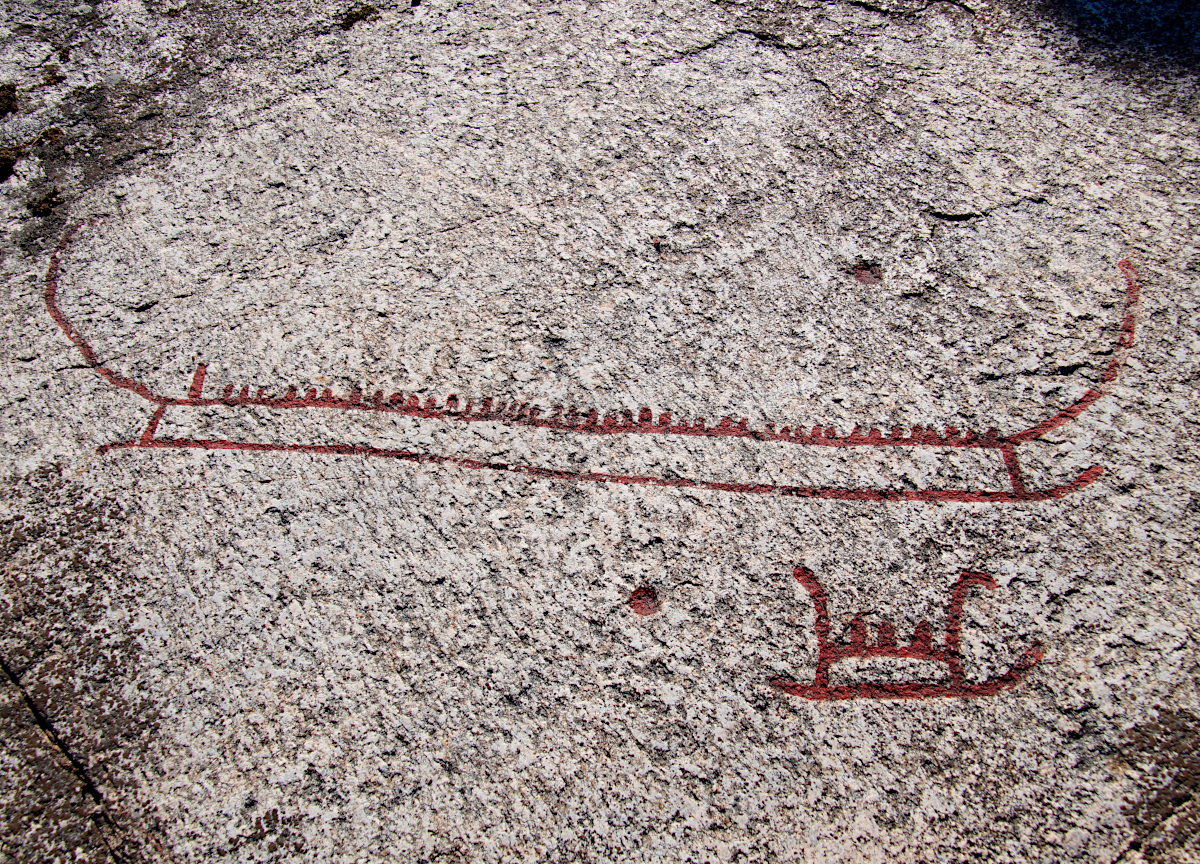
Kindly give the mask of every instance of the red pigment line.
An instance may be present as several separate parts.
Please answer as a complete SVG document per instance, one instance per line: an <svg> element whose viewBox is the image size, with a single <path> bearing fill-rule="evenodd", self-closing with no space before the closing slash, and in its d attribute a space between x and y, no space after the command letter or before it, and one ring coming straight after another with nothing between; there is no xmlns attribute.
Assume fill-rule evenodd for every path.
<svg viewBox="0 0 1200 864"><path fill-rule="evenodd" d="M815 627L820 648L815 680L816 686L826 686L828 682L828 670L833 661L827 657L826 647L830 641L830 623L828 609L828 596L823 587L812 571L806 567L798 566L793 571L794 578L806 588L814 605Z"/></svg>
<svg viewBox="0 0 1200 864"><path fill-rule="evenodd" d="M167 404L160 404L157 408L142 434L139 443L144 446L150 445L155 439L154 437L158 426L167 408Z"/></svg>
<svg viewBox="0 0 1200 864"><path fill-rule="evenodd" d="M895 630L891 622L884 620L878 629L875 644L867 644L867 624L861 616L855 616L850 625L851 636L849 642L839 644L828 638L828 623L824 628L818 627L819 660L818 665L818 684L822 669L828 669L832 664L848 658L860 658L879 657L926 660L947 663L949 652L933 647L931 629L927 621L919 622L908 645L898 645L895 640ZM823 640L820 634L822 630L827 634Z"/></svg>
<svg viewBox="0 0 1200 864"><path fill-rule="evenodd" d="M845 436L832 427L812 426L811 431L785 426L777 433L774 423L767 423L764 430L749 429L746 417L735 423L729 416L708 428L703 417L689 423L681 419L672 422L672 412L663 412L656 423L649 407L640 408L636 423L630 410L622 410L620 420L615 412L607 412L602 421L596 409L583 413L572 406L563 420L563 407L555 405L549 417L542 419L543 409L514 401L506 405L486 398L474 413L468 400L465 410L457 411L458 397L450 396L443 411L431 397L422 405L418 396L393 393L385 405L380 391L371 402L365 402L358 391L346 398L336 397L327 388L320 398L313 389L306 396L277 399L260 396L250 399L248 385L237 398L201 399L196 390L189 391L189 399L175 402L194 406L249 405L278 408L325 408L378 411L430 419L456 420L462 422L488 421L589 434L665 434L716 437L736 437L830 447L870 446L996 448L1039 438L1047 432L1075 419L1109 390L1133 345L1140 303L1140 285L1131 262L1123 260L1117 264L1127 281L1126 306L1115 358L1107 366L1100 389L1089 389L1079 400L1034 427L1003 438L991 428L983 434L947 427L942 434L930 427L893 428L889 436L874 428L864 431L857 427ZM57 273L57 257L51 264Z"/></svg>
<svg viewBox="0 0 1200 864"><path fill-rule="evenodd" d="M673 418L671 412L663 412L655 423L648 407L638 410L643 419L633 422L631 410L623 410L623 421L611 411L601 420L597 411L582 412L573 407L564 413L562 406L554 406L547 418L540 407L517 402L495 406L495 399L484 398L476 410L469 400L461 411L455 394L448 397L444 409L431 397L422 405L415 393L405 400L402 393L393 393L386 401L380 391L369 401L364 401L359 391L340 398L327 389L319 396L314 388L301 398L293 386L283 398L264 397L262 387L253 398L247 384L236 397L231 384L221 398L206 398L168 399L174 405L193 407L239 407L252 406L279 409L312 408L365 411L460 422L490 422L584 434L606 435L627 434L663 434L706 437L734 437L811 446L844 447L874 446L997 449L1005 445L995 429L981 435L969 431L960 434L956 427L947 427L943 434L934 429L915 426L910 432L898 426L887 436L873 428L864 433L858 426L848 435L839 435L835 429L815 427L809 432L785 426L780 432L769 422L764 430L749 429L746 417L735 423L729 416L715 426L707 426L704 417L691 422Z"/></svg>
<svg viewBox="0 0 1200 864"><path fill-rule="evenodd" d="M961 659L960 647L962 613L969 590L975 584L993 591L996 586L994 580L989 574L978 572L964 571L954 586L945 613L946 620L944 637L945 643L945 661L949 667L953 681L957 684L965 679L965 673Z"/></svg>
<svg viewBox="0 0 1200 864"><path fill-rule="evenodd" d="M873 428L864 431L858 427L845 436L832 427L777 427L768 422L762 430L749 429L747 419L724 418L715 426L707 426L704 417L688 422L664 411L656 420L648 407L639 408L636 422L631 410L601 414L594 409L584 412L555 406L547 417L540 407L514 401L507 404L486 398L475 411L469 399L460 411L457 396L449 396L443 410L432 397L422 405L419 396L394 393L385 401L381 390L367 400L357 389L348 398L336 397L328 387L320 396L314 387L298 399L294 387L282 398L266 397L262 388L251 398L249 385L244 385L236 398L230 385L221 399L202 398L206 364L199 364L185 399L158 394L142 383L111 370L101 363L95 351L58 305L60 256L85 222L67 229L52 255L46 277L45 302L51 317L84 357L85 361L110 383L157 404L198 407L251 405L275 408L324 408L398 413L412 417L470 422L485 421L586 434L663 434L714 437L736 437L813 446L840 447L868 446L974 448L996 449L1034 439L1078 416L1104 393L1125 359L1122 353L1110 363L1102 389L1088 391L1083 398L1037 426L1005 438L992 428L981 434L949 427L940 433L931 427L893 428L889 435ZM854 500L915 500L982 501L1042 500L1088 484L1084 474L1072 484L1042 493L1028 493L1017 483L1012 494L950 490L927 493L838 490ZM1126 311L1121 326L1120 350L1132 348L1141 290L1133 266L1123 259L1118 265L1128 282ZM744 487L737 484L714 484L710 487L736 491L769 491L806 497L823 494L823 490L794 487Z"/></svg>
<svg viewBox="0 0 1200 864"><path fill-rule="evenodd" d="M201 399L203 391L204 380L206 375L207 365L202 363L197 366L188 394L188 400L192 401Z"/></svg>
<svg viewBox="0 0 1200 864"><path fill-rule="evenodd" d="M769 683L772 687L786 693L815 701L831 701L852 699L903 700L942 698L975 698L993 696L1020 683L1028 671L1038 664L1044 655L1039 645L1027 651L1005 674L972 684L957 680L946 684L924 683L869 683L833 686L801 683L781 678L772 679Z"/></svg>
<svg viewBox="0 0 1200 864"><path fill-rule="evenodd" d="M1123 340L1120 347L1128 349L1133 347L1137 319L1140 311L1141 288L1137 271L1130 261L1126 259L1118 262L1118 267L1126 277L1128 286L1128 293L1126 311L1122 324Z"/></svg>
<svg viewBox="0 0 1200 864"><path fill-rule="evenodd" d="M1015 494L1019 496L1027 494L1018 458L1013 447L1009 446L1002 449L1001 451L1005 467L1009 477L1011 485Z"/></svg>
<svg viewBox="0 0 1200 864"><path fill-rule="evenodd" d="M1048 432L1075 419L1095 402L1109 391L1111 384L1115 382L1121 369L1127 360L1129 352L1133 347L1137 321L1140 313L1141 289L1137 272L1131 262L1123 258L1117 265L1127 280L1125 310L1120 327L1120 335L1116 348L1116 355L1109 363L1103 375L1100 387L1088 389L1079 400L1033 427L1006 437L1005 441L1016 444L1039 438Z"/></svg>
<svg viewBox="0 0 1200 864"><path fill-rule="evenodd" d="M112 385L135 393L152 402L161 403L167 400L154 394L149 388L139 382L121 375L102 365L91 346L57 305L59 264L58 256L66 247L74 235L85 223L80 223L67 230L52 255L46 279L44 298L49 314L64 333L78 348L86 363L94 369Z"/></svg>
<svg viewBox="0 0 1200 864"><path fill-rule="evenodd" d="M1084 471L1073 482L1039 493L1029 493L1025 500L1034 501L1046 500L1050 498L1060 498L1079 490L1091 484L1104 473L1104 468L1100 466L1093 466Z"/></svg>
<svg viewBox="0 0 1200 864"><path fill-rule="evenodd" d="M943 650L933 646L929 624L925 620L918 624L909 645L897 645L893 623L884 620L878 627L874 644L868 644L866 621L859 615L850 622L850 641L839 644L831 641L827 593L812 571L804 567L796 567L793 575L807 590L813 603L818 645L818 660L813 682L807 685L783 678L772 679L771 685L790 694L818 700L861 698L913 699L940 696L970 696L989 695L1016 683L1024 673L1042 659L1041 648L1036 645L1024 654L1006 674L975 684L967 684L961 656L961 616L970 588L978 586L992 590L997 586L989 574L965 570L953 586L947 605ZM917 682L895 683L870 683L833 687L829 686L828 673L831 665L846 659L860 659L873 657L916 659L941 663L947 667L951 679L948 684L932 684Z"/></svg>
<svg viewBox="0 0 1200 864"><path fill-rule="evenodd" d="M468 469L497 471L555 480L700 489L755 494L771 494L786 497L875 502L902 501L922 502L1009 503L1021 501L1039 501L1059 497L1082 488L1095 480L1102 471L1098 467L1086 471L1070 484L1043 491L1027 493L1020 497L1010 492L973 490L884 490L732 483L648 476L574 472L535 466L520 465L347 444L271 444L226 440L154 438L148 441L142 439L105 445L97 449L99 453L133 448L224 450L255 452L285 452L378 457L431 465L451 464Z"/></svg>
<svg viewBox="0 0 1200 864"><path fill-rule="evenodd" d="M1046 433L1075 419L1079 416L1096 401L1107 393L1107 387L1099 389L1090 389L1076 402L1036 426L1006 438L1007 442L1017 444L1039 438ZM1111 380L1115 380L1115 372L1112 378L1108 379L1106 374L1106 380ZM1112 364L1119 361L1113 360L1109 368L1113 368Z"/></svg>
<svg viewBox="0 0 1200 864"><path fill-rule="evenodd" d="M933 646L928 623L923 621L918 624L909 645L896 644L894 626L886 620L880 625L875 644L867 644L867 624L860 616L851 621L851 637L848 643L837 644L831 640L827 596L819 581L807 568L797 568L793 575L806 588L814 605L819 651L816 684L826 683L826 672L832 664L848 658L882 657L926 660L947 664L954 678L962 678L960 655L961 614L970 587L976 584L993 590L995 583L988 574L965 571L953 586L947 608L943 651Z"/></svg>

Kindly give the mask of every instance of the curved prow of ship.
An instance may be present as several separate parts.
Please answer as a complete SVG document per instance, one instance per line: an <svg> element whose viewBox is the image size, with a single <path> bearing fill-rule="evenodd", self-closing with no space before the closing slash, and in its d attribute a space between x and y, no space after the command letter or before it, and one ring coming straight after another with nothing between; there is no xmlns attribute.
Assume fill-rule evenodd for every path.
<svg viewBox="0 0 1200 864"><path fill-rule="evenodd" d="M793 576L808 592L813 604L818 647L818 659L813 681L807 684L783 678L771 679L771 686L789 694L812 700L967 698L989 696L1016 685L1043 657L1042 648L1036 644L1025 651L1007 671L978 682L968 681L963 664L960 644L962 611L972 586L993 590L996 584L989 574L965 570L952 587L946 608L943 644L934 644L930 625L925 621L918 623L908 644L898 644L892 622L885 621L877 627L874 640L869 639L866 622L859 616L851 621L849 641L838 642L831 639L827 592L810 569L798 565ZM934 683L920 681L831 684L830 669L843 660L889 658L937 663L947 668L947 679Z"/></svg>

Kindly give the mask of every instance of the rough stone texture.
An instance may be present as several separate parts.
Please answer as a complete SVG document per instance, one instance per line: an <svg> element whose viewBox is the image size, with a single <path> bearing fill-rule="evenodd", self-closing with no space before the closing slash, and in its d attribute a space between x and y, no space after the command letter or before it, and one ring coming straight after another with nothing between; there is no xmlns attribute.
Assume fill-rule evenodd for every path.
<svg viewBox="0 0 1200 864"><path fill-rule="evenodd" d="M0 399L7 482L3 506L0 856L24 860L406 860L1189 861L1198 858L1197 543L1197 104L1194 75L1174 61L1108 55L1018 3L855 3L327 4L119 3L10 6L0 49L0 209L4 238ZM47 312L47 271L57 248L56 302L108 370L175 398L316 390L369 403L375 393L556 405L823 429L945 427L1016 434L1101 386L1121 335L1127 258L1143 286L1135 346L1110 391L1073 422L1019 448L1030 487L1051 488L1101 464L1100 479L1059 499L1000 503L816 500L695 488L576 481L341 453L98 447L140 437L156 406L101 377ZM997 451L812 447L733 438L577 434L497 421L466 424L371 411L234 405L169 407L155 430L160 439L357 445L597 473L914 492L1005 482ZM997 587L967 593L960 636L967 683L1000 675L1036 644L1045 655L1014 687L977 698L806 700L770 684L814 680L820 622L794 567L809 567L827 591L833 637L849 640L855 616L907 643L925 620L940 645L950 588L965 570L991 574ZM941 663L878 657L837 667L831 684L946 682Z"/></svg>

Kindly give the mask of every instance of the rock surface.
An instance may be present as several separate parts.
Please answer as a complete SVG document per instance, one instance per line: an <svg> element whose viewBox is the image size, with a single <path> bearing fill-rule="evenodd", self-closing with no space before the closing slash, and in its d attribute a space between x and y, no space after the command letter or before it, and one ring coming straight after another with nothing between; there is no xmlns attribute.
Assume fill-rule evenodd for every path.
<svg viewBox="0 0 1200 864"><path fill-rule="evenodd" d="M0 51L0 216L3 220L3 578L0 582L0 855L14 861L536 861L1191 861L1200 856L1197 527L1200 522L1197 86L1185 62L1102 49L1016 2L447 4L118 3L11 6Z"/></svg>

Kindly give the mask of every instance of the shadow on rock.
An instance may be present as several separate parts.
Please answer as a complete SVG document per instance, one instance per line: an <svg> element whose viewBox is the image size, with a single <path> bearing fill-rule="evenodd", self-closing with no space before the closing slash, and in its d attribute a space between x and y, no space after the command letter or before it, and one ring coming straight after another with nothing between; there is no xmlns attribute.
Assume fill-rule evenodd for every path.
<svg viewBox="0 0 1200 864"><path fill-rule="evenodd" d="M1043 10L1065 24L1078 36L1089 53L1101 55L1133 55L1141 59L1160 62L1194 71L1200 69L1200 5L1193 0L1045 0Z"/></svg>

